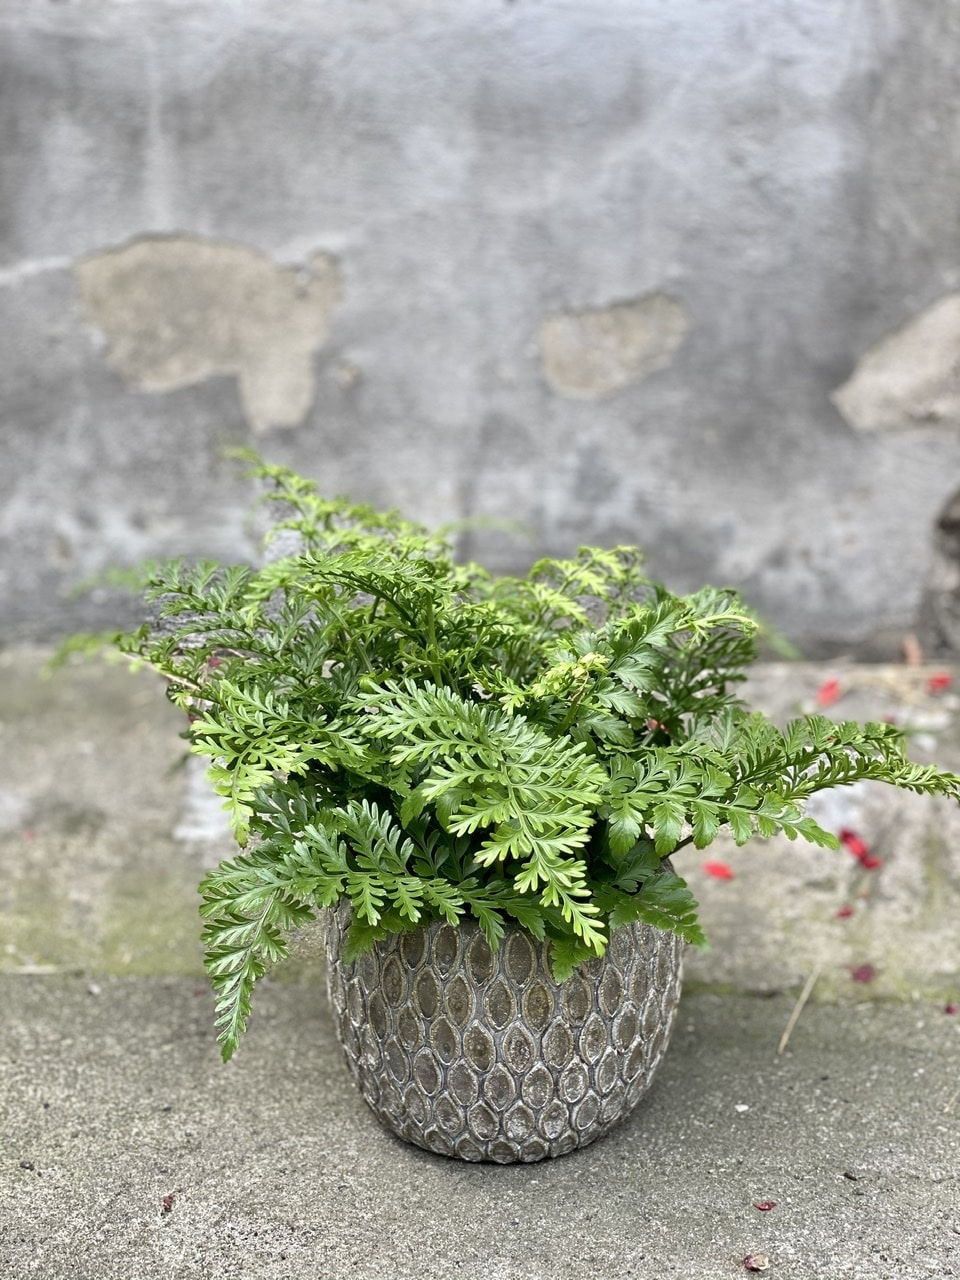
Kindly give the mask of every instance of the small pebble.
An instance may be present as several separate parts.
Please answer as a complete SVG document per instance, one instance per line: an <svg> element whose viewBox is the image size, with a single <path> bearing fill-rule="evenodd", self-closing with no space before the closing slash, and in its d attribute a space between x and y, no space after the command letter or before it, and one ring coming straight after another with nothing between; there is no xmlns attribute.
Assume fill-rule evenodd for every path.
<svg viewBox="0 0 960 1280"><path fill-rule="evenodd" d="M746 1270L753 1272L762 1272L768 1270L770 1266L770 1259L766 1254L760 1253L750 1253L744 1258L743 1263Z"/></svg>

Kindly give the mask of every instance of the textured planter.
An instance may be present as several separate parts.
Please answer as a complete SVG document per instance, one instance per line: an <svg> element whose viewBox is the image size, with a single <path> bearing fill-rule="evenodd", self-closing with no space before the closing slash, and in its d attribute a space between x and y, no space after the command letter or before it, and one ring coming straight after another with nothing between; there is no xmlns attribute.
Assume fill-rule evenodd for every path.
<svg viewBox="0 0 960 1280"><path fill-rule="evenodd" d="M564 1154L596 1140L630 1113L649 1086L672 1031L680 992L683 944L674 936L645 925L625 926L615 932L606 955L583 966L565 985L552 981L542 947L518 928L509 930L498 953L492 953L476 923L469 921L456 928L435 922L407 934L389 936L357 962L346 964L339 955L350 917L349 906L326 912L325 935L328 963L328 987L338 1038L361 1094L382 1123L401 1138L433 1152L472 1161L529 1162Z"/></svg>

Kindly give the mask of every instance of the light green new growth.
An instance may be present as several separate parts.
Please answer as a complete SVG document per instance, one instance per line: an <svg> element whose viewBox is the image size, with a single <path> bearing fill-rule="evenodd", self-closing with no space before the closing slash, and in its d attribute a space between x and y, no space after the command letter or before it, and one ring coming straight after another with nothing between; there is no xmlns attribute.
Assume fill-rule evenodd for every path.
<svg viewBox="0 0 960 1280"><path fill-rule="evenodd" d="M563 980L586 957L604 953L612 928L639 919L702 943L693 895L665 858L688 844L703 849L725 826L739 843L780 832L835 848L837 839L803 814L804 801L817 790L872 777L917 791L960 797L960 778L908 762L896 729L806 717L782 731L738 702L735 690L754 654L755 621L732 592L706 589L681 598L643 576L636 548L582 549L573 560L541 560L524 578L494 578L476 565L456 565L446 540L393 514L318 496L311 482L253 459L277 518L269 537L296 535L298 551L259 568L169 564L151 569L146 593L158 616L117 645L166 676L170 697L190 714L190 749L206 757L243 851L206 876L201 885L206 964L216 990L223 1057L230 1058L248 1019L252 987L267 965L285 956L288 931L345 898L354 910L348 950L355 956L388 932L472 915L496 948L509 918L550 944L554 975Z"/></svg>

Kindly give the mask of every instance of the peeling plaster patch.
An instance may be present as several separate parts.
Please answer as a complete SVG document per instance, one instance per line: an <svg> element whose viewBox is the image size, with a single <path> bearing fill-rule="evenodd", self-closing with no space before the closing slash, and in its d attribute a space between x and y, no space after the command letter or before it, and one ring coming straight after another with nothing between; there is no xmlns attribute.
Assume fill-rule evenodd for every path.
<svg viewBox="0 0 960 1280"><path fill-rule="evenodd" d="M547 317L540 327L540 343L544 372L551 386L560 394L575 398L592 399L613 393L667 366L690 328L689 315L682 303L664 294L658 293L604 308L561 313Z"/></svg>
<svg viewBox="0 0 960 1280"><path fill-rule="evenodd" d="M900 429L912 426L960 426L960 293L950 293L937 301L903 326L884 337L864 354L850 379L830 396L849 424L863 431Z"/></svg>
<svg viewBox="0 0 960 1280"><path fill-rule="evenodd" d="M73 268L86 318L103 332L107 341L106 361L134 388L152 393L184 388L217 374L236 374L245 413L254 431L297 425L306 417L314 396L313 356L326 340L331 312L341 296L341 275L335 259L319 252L304 268L281 267L252 249L188 237L144 238L125 247L86 258Z"/></svg>

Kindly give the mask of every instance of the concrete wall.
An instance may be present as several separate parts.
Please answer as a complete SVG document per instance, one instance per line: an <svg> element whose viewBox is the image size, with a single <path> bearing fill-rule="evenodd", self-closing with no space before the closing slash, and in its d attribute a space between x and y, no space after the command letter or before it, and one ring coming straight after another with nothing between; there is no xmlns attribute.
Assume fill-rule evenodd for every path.
<svg viewBox="0 0 960 1280"><path fill-rule="evenodd" d="M684 590L706 581L732 583L812 652L834 645L879 650L916 625L938 516L960 484L960 7L937 0L765 0L505 0L64 0L55 4L0 0L0 610L0 639L44 638L116 615L109 596L70 600L70 585L104 565L156 554L244 555L244 488L220 455L224 443L250 443L339 490L437 522L471 515L520 520L525 528L465 535L463 552L508 569L589 541L645 544L653 571Z"/></svg>

